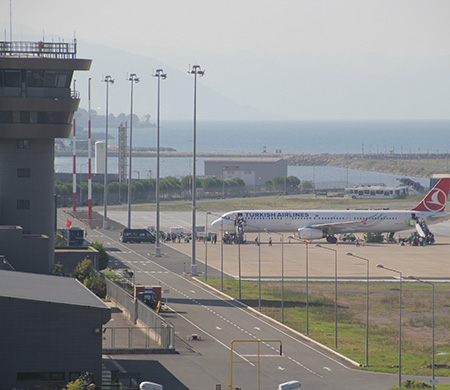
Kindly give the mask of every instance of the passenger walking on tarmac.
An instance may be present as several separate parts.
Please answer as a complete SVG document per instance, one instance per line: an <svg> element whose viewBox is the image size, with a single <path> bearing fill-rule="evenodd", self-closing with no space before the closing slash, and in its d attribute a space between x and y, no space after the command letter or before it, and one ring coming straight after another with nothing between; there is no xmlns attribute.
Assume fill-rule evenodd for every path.
<svg viewBox="0 0 450 390"><path fill-rule="evenodd" d="M269 246L272 246L272 237L269 237Z"/></svg>

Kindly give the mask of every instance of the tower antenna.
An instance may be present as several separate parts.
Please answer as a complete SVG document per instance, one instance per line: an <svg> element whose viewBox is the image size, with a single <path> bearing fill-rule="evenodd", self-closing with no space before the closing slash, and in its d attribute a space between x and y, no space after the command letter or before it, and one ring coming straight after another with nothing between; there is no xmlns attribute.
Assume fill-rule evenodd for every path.
<svg viewBox="0 0 450 390"><path fill-rule="evenodd" d="M10 43L12 43L12 0L10 0Z"/></svg>

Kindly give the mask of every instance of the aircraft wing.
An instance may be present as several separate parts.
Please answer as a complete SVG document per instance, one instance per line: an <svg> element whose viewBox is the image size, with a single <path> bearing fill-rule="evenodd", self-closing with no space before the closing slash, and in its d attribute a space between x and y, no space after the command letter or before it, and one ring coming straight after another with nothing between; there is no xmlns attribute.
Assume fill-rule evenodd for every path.
<svg viewBox="0 0 450 390"><path fill-rule="evenodd" d="M334 234L334 233L347 230L347 228L350 232L352 227L356 227L357 225L361 224L361 221L347 221L343 222L323 223L318 223L309 225L307 226L308 228L319 229L325 231L329 234Z"/></svg>

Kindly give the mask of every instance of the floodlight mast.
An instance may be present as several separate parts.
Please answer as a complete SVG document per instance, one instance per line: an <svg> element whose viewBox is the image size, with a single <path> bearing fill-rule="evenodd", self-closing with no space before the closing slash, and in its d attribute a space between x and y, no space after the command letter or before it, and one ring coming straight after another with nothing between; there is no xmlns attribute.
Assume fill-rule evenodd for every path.
<svg viewBox="0 0 450 390"><path fill-rule="evenodd" d="M201 69L200 65L193 65L192 68L188 73L194 75L194 116L193 120L194 124L193 135L193 164L192 187L192 243L191 266L191 276L197 276L196 251L196 129L197 91L197 76L204 77L205 71Z"/></svg>
<svg viewBox="0 0 450 390"><path fill-rule="evenodd" d="M157 69L152 77L157 77L158 81L157 90L157 160L156 195L156 234L155 257L161 257L160 246L160 81L161 79L165 80L167 78L167 74L161 69Z"/></svg>

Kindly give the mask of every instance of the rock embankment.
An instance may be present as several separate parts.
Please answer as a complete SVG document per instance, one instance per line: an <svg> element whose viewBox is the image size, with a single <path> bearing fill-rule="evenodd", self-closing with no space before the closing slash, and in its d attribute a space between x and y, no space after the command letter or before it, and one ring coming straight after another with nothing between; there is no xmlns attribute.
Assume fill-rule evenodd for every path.
<svg viewBox="0 0 450 390"><path fill-rule="evenodd" d="M360 170L379 172L404 176L423 177L428 177L433 174L438 173L450 173L449 166L449 157L447 154L429 153L431 154L368 154L364 155L360 154L312 154L290 155L285 157L288 161L288 165L299 166L330 166Z"/></svg>

